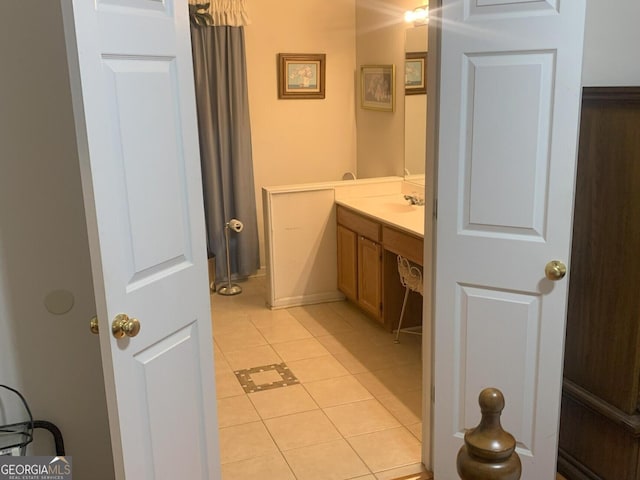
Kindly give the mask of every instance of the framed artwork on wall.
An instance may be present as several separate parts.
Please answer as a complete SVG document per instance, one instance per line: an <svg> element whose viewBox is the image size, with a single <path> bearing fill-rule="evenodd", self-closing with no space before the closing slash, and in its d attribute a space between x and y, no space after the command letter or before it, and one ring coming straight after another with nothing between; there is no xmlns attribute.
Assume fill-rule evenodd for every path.
<svg viewBox="0 0 640 480"><path fill-rule="evenodd" d="M362 65L360 75L361 83L360 87L361 91L361 108L366 109L385 111L394 111L395 101L395 65Z"/></svg>
<svg viewBox="0 0 640 480"><path fill-rule="evenodd" d="M325 66L326 54L294 54L280 53L278 56L278 99L325 99Z"/></svg>
<svg viewBox="0 0 640 480"><path fill-rule="evenodd" d="M407 52L405 56L405 95L426 94L426 76L427 52Z"/></svg>

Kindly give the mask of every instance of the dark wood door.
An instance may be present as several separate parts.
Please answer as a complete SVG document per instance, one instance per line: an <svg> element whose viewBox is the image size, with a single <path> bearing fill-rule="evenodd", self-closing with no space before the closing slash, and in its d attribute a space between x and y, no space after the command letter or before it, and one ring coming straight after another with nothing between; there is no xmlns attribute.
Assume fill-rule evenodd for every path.
<svg viewBox="0 0 640 480"><path fill-rule="evenodd" d="M640 88L584 88L575 199L573 236L565 349L564 380L560 428L558 470L570 480L637 480L640 476L640 413L638 409L640 373Z"/></svg>

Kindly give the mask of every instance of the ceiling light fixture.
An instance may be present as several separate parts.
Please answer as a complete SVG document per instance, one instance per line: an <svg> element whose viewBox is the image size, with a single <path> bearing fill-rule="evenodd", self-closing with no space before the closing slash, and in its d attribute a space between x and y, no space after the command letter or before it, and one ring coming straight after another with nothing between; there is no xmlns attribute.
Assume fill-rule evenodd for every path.
<svg viewBox="0 0 640 480"><path fill-rule="evenodd" d="M405 22L414 24L414 26L420 25L424 25L428 23L429 12L428 9L428 4L406 11L404 15Z"/></svg>

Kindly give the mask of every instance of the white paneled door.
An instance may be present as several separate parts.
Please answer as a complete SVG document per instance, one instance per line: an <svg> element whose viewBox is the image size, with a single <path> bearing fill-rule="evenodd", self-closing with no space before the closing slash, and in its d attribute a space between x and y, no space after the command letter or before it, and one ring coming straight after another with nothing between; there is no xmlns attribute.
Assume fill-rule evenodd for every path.
<svg viewBox="0 0 640 480"><path fill-rule="evenodd" d="M164 479L219 479L219 456L203 208L187 0L62 0L82 177L100 331L100 340L117 479L141 480ZM120 313L139 320L139 333L131 320L122 324L124 336L116 339L111 324Z"/></svg>
<svg viewBox="0 0 640 480"><path fill-rule="evenodd" d="M507 399L502 425L516 437L525 480L553 480L555 474L568 276L554 281L545 278L545 265L553 259L569 263L581 82L581 69L585 0L443 0L442 16L438 175L438 204L435 299L435 344L434 467L438 480L457 479L455 461L465 430L479 423L478 393L489 385L501 389Z"/></svg>

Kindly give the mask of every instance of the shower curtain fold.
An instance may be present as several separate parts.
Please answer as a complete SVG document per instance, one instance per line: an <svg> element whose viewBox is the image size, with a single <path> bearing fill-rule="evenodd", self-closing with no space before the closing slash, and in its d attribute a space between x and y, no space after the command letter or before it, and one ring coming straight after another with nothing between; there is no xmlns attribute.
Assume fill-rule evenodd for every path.
<svg viewBox="0 0 640 480"><path fill-rule="evenodd" d="M255 273L259 268L259 254L251 140L243 27L219 26L202 26L192 21L191 31L196 95L208 247L209 253L216 256L216 278L219 282L227 280L224 228L226 223L234 217L244 222L244 230L240 233L230 232L230 245L229 249L232 278L243 278Z"/></svg>

